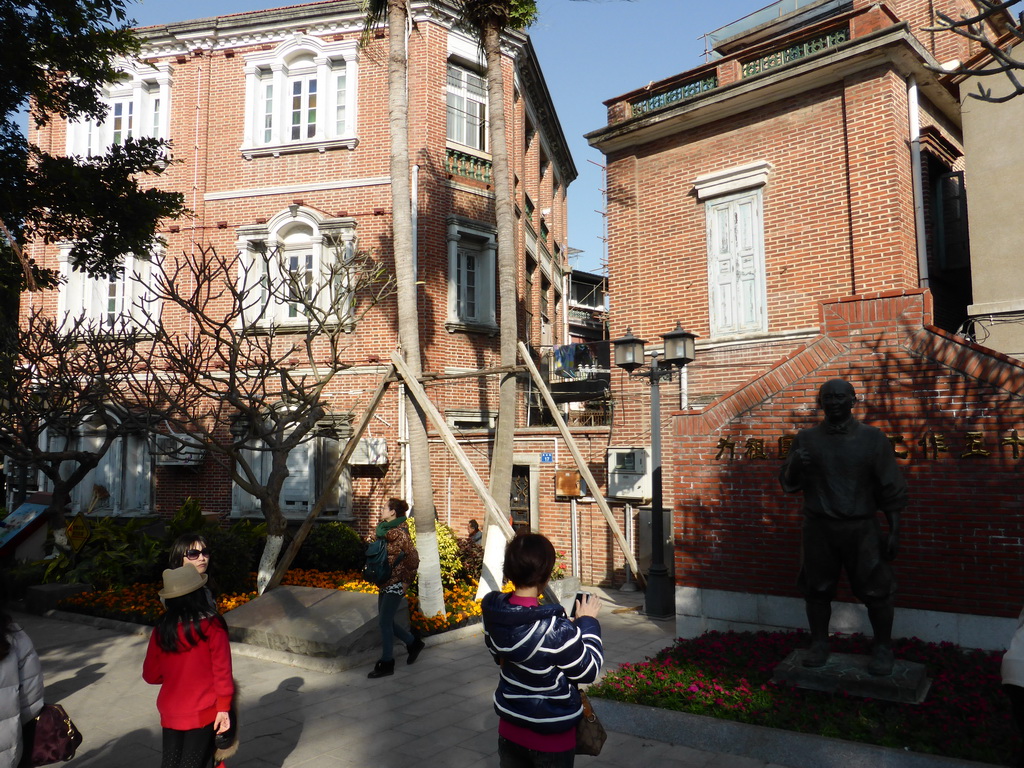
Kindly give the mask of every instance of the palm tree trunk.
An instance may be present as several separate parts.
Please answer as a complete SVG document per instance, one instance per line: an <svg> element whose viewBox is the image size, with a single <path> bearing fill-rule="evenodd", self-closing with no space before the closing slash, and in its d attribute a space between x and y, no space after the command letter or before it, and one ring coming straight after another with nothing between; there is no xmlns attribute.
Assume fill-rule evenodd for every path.
<svg viewBox="0 0 1024 768"><path fill-rule="evenodd" d="M399 341L403 357L414 374L419 376L422 370L416 278L412 255L412 228L407 80L408 60L405 39L407 12L405 0L388 0L389 53L388 66L389 88L390 158L393 242L397 287ZM417 535L417 549L420 557L419 576L420 610L429 617L445 611L435 524L435 512L425 415L412 398L406 398L406 411L409 434L410 470L412 474L413 509Z"/></svg>
<svg viewBox="0 0 1024 768"><path fill-rule="evenodd" d="M513 206L505 119L505 96L500 45L500 30L497 24L487 24L482 31L482 41L487 65L489 135L495 190L498 250L498 274L500 319L499 332L501 366L514 366L517 360L518 324L517 320L516 259ZM491 464L490 485L491 495L505 513L509 510L516 415L516 375L509 372L500 381L498 418Z"/></svg>

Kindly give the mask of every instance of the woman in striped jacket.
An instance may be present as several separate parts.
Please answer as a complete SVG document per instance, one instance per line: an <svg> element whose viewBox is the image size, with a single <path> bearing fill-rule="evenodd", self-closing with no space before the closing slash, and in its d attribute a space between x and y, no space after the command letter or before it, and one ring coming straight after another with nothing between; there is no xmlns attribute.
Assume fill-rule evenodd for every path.
<svg viewBox="0 0 1024 768"><path fill-rule="evenodd" d="M499 718L499 755L501 768L565 768L573 766L576 742L576 726L583 713L578 686L596 681L604 658L598 618L600 600L589 596L577 602L575 620L568 619L560 605L541 605L538 599L548 582L556 557L553 545L543 535L530 533L517 536L506 545L504 575L515 586L511 595L495 591L485 596L482 605L486 645L501 668L498 686L494 695L494 705Z"/></svg>

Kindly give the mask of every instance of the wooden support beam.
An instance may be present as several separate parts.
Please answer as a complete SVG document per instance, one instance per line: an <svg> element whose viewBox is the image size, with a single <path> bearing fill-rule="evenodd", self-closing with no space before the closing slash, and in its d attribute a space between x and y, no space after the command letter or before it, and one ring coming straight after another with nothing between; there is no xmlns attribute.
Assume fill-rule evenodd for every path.
<svg viewBox="0 0 1024 768"><path fill-rule="evenodd" d="M552 416L576 463L578 468L607 522L618 544L637 579L642 585L645 580L639 569L637 562L603 494L597 492L598 486L576 442L555 403L547 386L533 362L528 349L523 342L518 342L519 352L535 383L542 395Z"/></svg>
<svg viewBox="0 0 1024 768"><path fill-rule="evenodd" d="M427 396L423 387L412 374L405 362L397 353L392 353L392 360L407 388L409 394L414 397L440 435L445 445L451 453L483 503L489 516L489 521L499 526L508 539L514 536L514 530L499 506L494 500L489 491L436 407Z"/></svg>
<svg viewBox="0 0 1024 768"><path fill-rule="evenodd" d="M325 491L317 500L278 562L276 569L267 585L266 591L279 585L309 533L315 520L321 513L326 503L330 488L334 486L344 469L348 464L362 435L379 405L394 375L394 368L391 368L378 385L368 405L341 453L325 485Z"/></svg>

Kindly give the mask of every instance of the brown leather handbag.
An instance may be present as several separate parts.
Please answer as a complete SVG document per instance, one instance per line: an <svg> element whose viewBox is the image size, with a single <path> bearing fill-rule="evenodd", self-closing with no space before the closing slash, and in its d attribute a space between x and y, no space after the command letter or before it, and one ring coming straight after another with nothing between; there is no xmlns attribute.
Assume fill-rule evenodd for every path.
<svg viewBox="0 0 1024 768"><path fill-rule="evenodd" d="M583 708L583 715L577 726L576 754L590 755L594 756L599 755L607 737L607 733L597 716L586 694L580 690L581 701Z"/></svg>

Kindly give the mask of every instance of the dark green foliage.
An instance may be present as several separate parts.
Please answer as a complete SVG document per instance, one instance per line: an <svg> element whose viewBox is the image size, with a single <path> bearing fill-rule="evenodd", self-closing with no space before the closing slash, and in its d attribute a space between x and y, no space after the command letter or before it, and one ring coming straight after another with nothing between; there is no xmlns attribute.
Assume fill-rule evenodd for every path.
<svg viewBox="0 0 1024 768"><path fill-rule="evenodd" d="M126 253L149 254L158 221L184 212L182 195L144 189L146 174L158 174L166 165L167 145L150 139L132 140L102 156L87 159L55 157L26 141L18 117L32 99L31 120L40 128L54 118L101 120L106 112L99 88L119 78L115 58L136 56L140 47L126 12L127 0L56 0L19 2L0 0L0 221L8 231L0 233L0 290L11 296L21 289L55 285L56 273L15 255L33 236L48 242L67 240L75 243L71 258L76 268L94 275L115 274Z"/></svg>
<svg viewBox="0 0 1024 768"><path fill-rule="evenodd" d="M228 529L222 528L218 522L204 516L200 502L192 497L188 497L167 525L160 564L160 571L167 565L167 555L173 542L181 535L187 533L197 533L206 539L211 550L209 572L213 587L220 594L235 594L251 590L251 574L257 565L258 555L266 536L266 523L243 520L235 523Z"/></svg>
<svg viewBox="0 0 1024 768"><path fill-rule="evenodd" d="M266 535L265 523L254 523L250 521L241 521L232 525L230 529L215 527L203 531L211 549L210 576L220 594L236 594L252 590L251 575L256 566L261 548Z"/></svg>
<svg viewBox="0 0 1024 768"><path fill-rule="evenodd" d="M806 632L723 632L711 631L691 639L682 639L644 662L622 664L589 690L592 696L633 703L912 751L1007 765L1019 741L1012 724L1008 700L1000 689L999 663L1003 653L962 649L950 643L928 643L912 637L894 640L895 658L920 663L926 667L933 684L924 702L914 705L854 697L843 692L825 693L772 682L773 669L794 649L808 644ZM869 654L870 637L833 634L831 651L839 653Z"/></svg>
<svg viewBox="0 0 1024 768"><path fill-rule="evenodd" d="M480 579L482 573L483 557L483 546L473 543L468 538L458 540L459 549L458 554L462 565L460 579L467 582Z"/></svg>
<svg viewBox="0 0 1024 768"><path fill-rule="evenodd" d="M2 585L3 592L0 594L8 600L22 600L28 587L42 583L47 561L38 561L34 562L20 562L4 569L2 575Z"/></svg>
<svg viewBox="0 0 1024 768"><path fill-rule="evenodd" d="M146 529L152 524L152 520L140 519L119 520L114 518L98 518L89 521L91 532L88 540L78 552L58 552L56 557L47 561L43 579L44 583L88 583L101 590L152 580L153 563L164 562L165 557L161 540L147 534Z"/></svg>
<svg viewBox="0 0 1024 768"><path fill-rule="evenodd" d="M365 552L365 544L356 531L349 526L339 522L329 522L317 525L310 532L296 558L295 567L310 569L332 571L362 571Z"/></svg>

